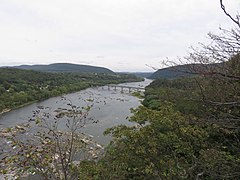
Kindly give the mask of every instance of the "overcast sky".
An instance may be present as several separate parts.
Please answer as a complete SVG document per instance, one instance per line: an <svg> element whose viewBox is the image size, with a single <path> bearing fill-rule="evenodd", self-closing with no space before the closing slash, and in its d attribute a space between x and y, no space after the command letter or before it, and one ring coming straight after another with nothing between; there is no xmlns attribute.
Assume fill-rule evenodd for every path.
<svg viewBox="0 0 240 180"><path fill-rule="evenodd" d="M0 66L27 64L47 64L59 62L63 62L92 65L103 66L111 69L115 71L153 71L146 65L157 67L161 67L161 61L167 58L174 59L178 56L184 56L191 45L196 46L198 42L207 42L206 35L209 32L218 32L219 26L227 28L233 26L231 22L222 12L219 5L219 0L0 0ZM240 10L240 0L226 0L226 9L234 14Z"/></svg>

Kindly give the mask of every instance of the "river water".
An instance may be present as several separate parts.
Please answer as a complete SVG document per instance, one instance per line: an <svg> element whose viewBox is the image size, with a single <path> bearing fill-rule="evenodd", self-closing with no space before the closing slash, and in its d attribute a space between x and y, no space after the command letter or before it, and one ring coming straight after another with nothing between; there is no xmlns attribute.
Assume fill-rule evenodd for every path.
<svg viewBox="0 0 240 180"><path fill-rule="evenodd" d="M141 103L139 98L132 96L128 89L126 89L122 93L120 88L116 90L112 88L109 90L107 86L100 87L90 88L78 92L65 95L64 96L66 99L71 101L73 105L84 107L88 105L86 103L93 105L88 116L92 118L98 122L96 123L89 123L84 126L81 130L82 132L87 134L91 136L93 140L102 145L106 145L110 142L111 138L102 134L108 128L118 125L122 124L129 125L133 125L133 123L129 122L128 119L131 115L130 109L138 107ZM60 97L55 97L47 100L29 105L19 109L14 110L8 113L4 114L0 116L0 128L4 128L14 126L17 124L25 123L31 120L34 111L38 110L40 106L43 110L52 113L59 108L67 108L68 101L64 100ZM144 87L151 83L151 80L145 79L145 82L124 83L119 85L127 86L138 87Z"/></svg>

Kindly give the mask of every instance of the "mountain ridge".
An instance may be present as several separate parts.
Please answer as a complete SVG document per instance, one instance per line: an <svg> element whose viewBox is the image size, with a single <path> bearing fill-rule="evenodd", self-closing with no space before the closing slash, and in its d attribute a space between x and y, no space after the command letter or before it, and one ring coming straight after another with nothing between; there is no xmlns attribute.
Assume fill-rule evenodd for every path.
<svg viewBox="0 0 240 180"><path fill-rule="evenodd" d="M87 65L76 64L70 63L51 63L53 64L42 65L36 64L38 65L29 65L11 66L11 68L23 69L26 70L31 70L45 72L73 72L90 73L106 73L111 74L115 73L111 70L107 68L103 67ZM10 67L9 65L8 67Z"/></svg>
<svg viewBox="0 0 240 180"><path fill-rule="evenodd" d="M149 78L152 79L162 78L167 79L172 79L182 77L188 77L196 75L200 73L200 72L204 73L205 72L210 72L210 71L219 69L223 64L221 63L217 63L213 64L186 64L173 66L160 69L153 73Z"/></svg>

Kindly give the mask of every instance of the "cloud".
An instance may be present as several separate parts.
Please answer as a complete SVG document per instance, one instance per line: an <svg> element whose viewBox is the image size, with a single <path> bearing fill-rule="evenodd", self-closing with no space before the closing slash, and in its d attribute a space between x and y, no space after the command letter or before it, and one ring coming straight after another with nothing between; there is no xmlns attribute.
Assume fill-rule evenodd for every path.
<svg viewBox="0 0 240 180"><path fill-rule="evenodd" d="M1 4L0 9L0 65L49 63L58 62L71 62L105 66L115 70L125 71L130 70L150 70L145 64L160 65L158 59L163 59L169 57L183 56L190 45L195 45L200 41L206 42L205 37L208 31L216 32L220 24L227 27L231 26L229 19L224 15L219 6L218 1L200 0L196 1L190 0L179 1L179 0L77 0L43 0L39 1L21 0L0 0ZM234 14L240 7L240 2L231 0L226 2L226 6L229 12ZM105 58L98 58L103 55Z"/></svg>

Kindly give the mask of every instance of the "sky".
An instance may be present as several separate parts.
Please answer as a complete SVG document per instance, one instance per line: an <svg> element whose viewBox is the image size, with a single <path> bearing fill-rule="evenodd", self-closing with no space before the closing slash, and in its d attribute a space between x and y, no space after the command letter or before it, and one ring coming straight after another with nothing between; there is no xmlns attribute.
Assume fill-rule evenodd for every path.
<svg viewBox="0 0 240 180"><path fill-rule="evenodd" d="M225 16L220 7L219 0L0 0L0 66L9 66L27 64L46 64L63 62L80 64L93 65L105 67L115 71L129 71L133 72L142 71L154 71L152 67L159 68L163 67L162 62L168 58L173 61L179 57L186 55L190 46L198 46L199 42L207 43L209 41L206 37L208 32L218 33L220 26L226 28L233 27L233 23ZM227 10L234 15L240 10L240 0L226 0L224 2Z"/></svg>

